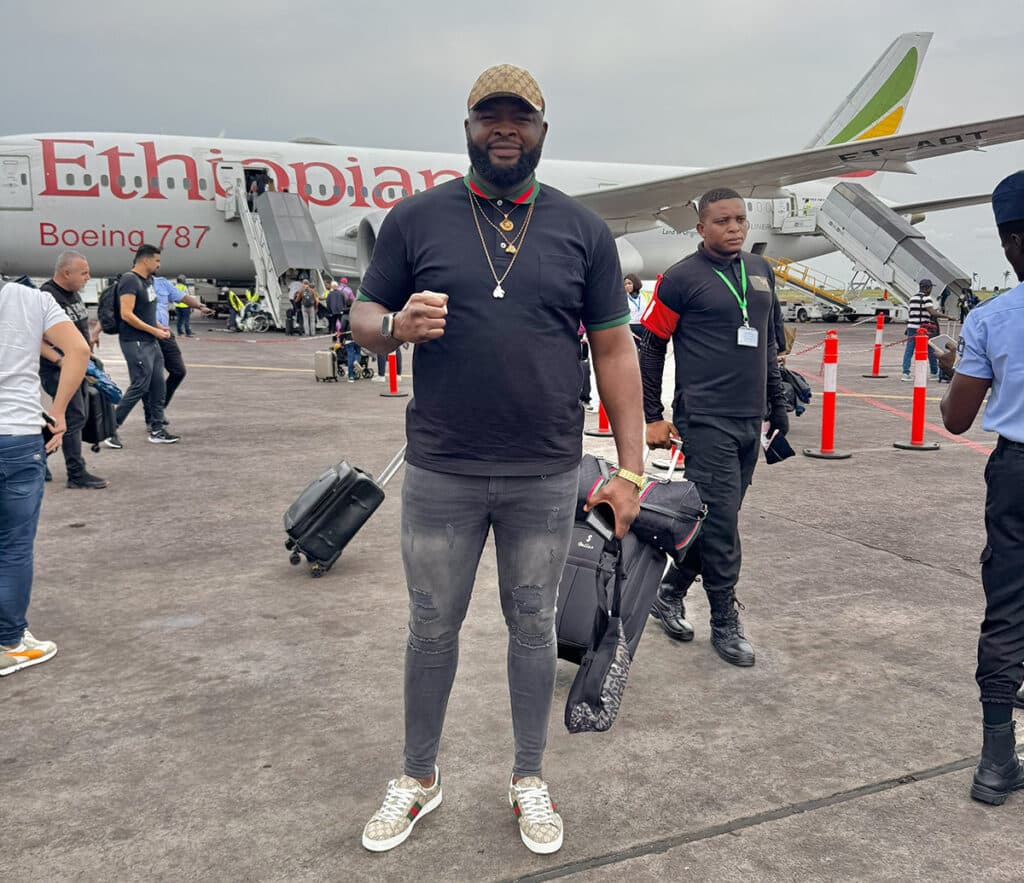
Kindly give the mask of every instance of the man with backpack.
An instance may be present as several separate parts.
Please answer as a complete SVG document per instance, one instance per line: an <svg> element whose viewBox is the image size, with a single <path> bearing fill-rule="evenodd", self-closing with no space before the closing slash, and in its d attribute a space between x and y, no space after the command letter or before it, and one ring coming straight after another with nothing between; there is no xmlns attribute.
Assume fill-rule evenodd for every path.
<svg viewBox="0 0 1024 883"><path fill-rule="evenodd" d="M165 444L178 442L180 438L166 432L164 417L166 390L164 375L164 358L160 342L170 338L169 328L157 321L157 299L152 280L161 265L161 248L143 243L136 253L132 270L121 277L114 292L105 291L101 299L100 322L106 332L111 326L111 301L121 349L127 364L131 382L116 409L116 424L119 430L137 402L145 398L150 442ZM116 450L124 447L116 431L105 443Z"/></svg>
<svg viewBox="0 0 1024 883"><path fill-rule="evenodd" d="M320 304L320 299L307 278L303 276L301 292L299 296L304 329L307 336L314 336L316 329L317 311Z"/></svg>

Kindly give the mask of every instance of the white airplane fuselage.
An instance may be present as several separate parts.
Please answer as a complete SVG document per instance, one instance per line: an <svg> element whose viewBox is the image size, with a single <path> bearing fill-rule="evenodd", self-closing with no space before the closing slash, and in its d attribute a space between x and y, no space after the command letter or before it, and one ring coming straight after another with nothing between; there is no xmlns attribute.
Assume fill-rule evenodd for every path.
<svg viewBox="0 0 1024 883"><path fill-rule="evenodd" d="M198 278L244 280L253 276L253 265L242 225L223 214L225 170L232 166L266 171L278 191L288 189L305 197L333 272L352 272L355 231L363 217L383 213L404 196L462 176L469 163L464 155L358 148L295 142L274 142L131 134L77 133L0 136L0 273L48 276L59 252L72 247L88 256L93 276L108 276L128 269L132 254L144 241L161 247L164 272ZM798 214L819 207L833 185L827 181L792 186L765 198L748 198L750 232L746 246L776 257L803 260L834 251L828 240L816 235L781 234L780 213ZM541 181L571 194L662 179L696 170L684 167L543 160L537 172ZM678 233L661 224L654 228L621 234L617 239L623 271L650 278L695 249L699 238L694 230Z"/></svg>

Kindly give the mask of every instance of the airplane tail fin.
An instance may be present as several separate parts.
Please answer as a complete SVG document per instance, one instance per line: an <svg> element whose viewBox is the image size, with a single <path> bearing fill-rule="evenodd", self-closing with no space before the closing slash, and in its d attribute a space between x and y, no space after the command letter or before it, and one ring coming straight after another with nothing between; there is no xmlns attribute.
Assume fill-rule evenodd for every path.
<svg viewBox="0 0 1024 883"><path fill-rule="evenodd" d="M898 132L932 35L928 32L908 32L896 38L806 146L812 148L893 135ZM864 170L843 177L865 177L875 174L873 170Z"/></svg>

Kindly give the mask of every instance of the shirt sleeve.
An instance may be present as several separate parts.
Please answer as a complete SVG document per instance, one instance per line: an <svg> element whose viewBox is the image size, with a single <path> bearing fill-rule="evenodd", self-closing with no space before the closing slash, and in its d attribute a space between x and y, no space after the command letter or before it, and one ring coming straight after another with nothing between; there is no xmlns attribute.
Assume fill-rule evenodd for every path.
<svg viewBox="0 0 1024 883"><path fill-rule="evenodd" d="M979 313L971 312L966 318L958 344L958 360L955 372L968 376L981 379L993 379L992 365L987 352L987 331Z"/></svg>
<svg viewBox="0 0 1024 883"><path fill-rule="evenodd" d="M44 331L49 329L61 322L69 322L71 321L64 310L56 301L51 294L44 292L39 292L42 300L43 320Z"/></svg>
<svg viewBox="0 0 1024 883"><path fill-rule="evenodd" d="M385 217L378 233L369 268L360 285L359 299L372 301L380 304L392 311L398 311L402 309L413 292L413 273L404 236L394 211L389 211Z"/></svg>
<svg viewBox="0 0 1024 883"><path fill-rule="evenodd" d="M585 288L582 320L587 331L598 331L629 323L630 315L615 242L606 225L601 221L592 254Z"/></svg>

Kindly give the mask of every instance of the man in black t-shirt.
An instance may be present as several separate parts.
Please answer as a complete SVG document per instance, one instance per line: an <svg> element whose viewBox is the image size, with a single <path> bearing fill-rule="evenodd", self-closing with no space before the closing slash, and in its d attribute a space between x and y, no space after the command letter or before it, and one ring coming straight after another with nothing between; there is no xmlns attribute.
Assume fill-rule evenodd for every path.
<svg viewBox="0 0 1024 883"><path fill-rule="evenodd" d="M555 602L573 525L584 414L580 401L582 380L578 331L581 321L588 332L603 401L613 427L622 470L589 502L610 504L620 538L638 513L643 454L640 377L614 240L602 219L534 177L547 128L541 91L528 72L507 64L485 70L471 91L465 128L471 167L467 175L401 201L385 218L350 321L359 344L381 354L413 342L413 398L407 409L408 464L403 491L402 550L409 595L409 630L405 667L405 775L390 782L384 804L364 828L363 846L383 852L405 841L417 819L439 805L442 794L436 758L448 697L456 671L459 633L487 534L494 530L501 603L509 633L508 664L515 756L508 796L527 848L549 854L562 846L562 824L541 771L556 669Z"/></svg>
<svg viewBox="0 0 1024 883"><path fill-rule="evenodd" d="M90 345L96 345L97 337L90 331L87 310L79 294L90 278L88 260L77 251L64 251L58 258L52 279L42 285L41 289L51 294ZM107 487L107 480L88 473L82 453L82 431L87 418L84 384L70 399L66 411L67 428L61 444L66 467L67 487L99 489ZM41 385L48 395L55 397L59 383L63 353L44 339L41 347L40 372Z"/></svg>
<svg viewBox="0 0 1024 883"><path fill-rule="evenodd" d="M771 266L761 257L741 250L748 230L745 201L734 190L721 189L708 192L700 199L698 231L703 241L698 251L674 265L662 276L642 319L645 330L640 357L643 380L647 444L653 448L669 448L673 439L682 438L687 478L696 484L709 511L700 535L680 567L669 568L652 612L672 639L691 640L694 632L685 618L684 597L690 584L701 574L711 607L712 646L726 662L740 666L753 666L756 656L740 625L735 590L742 565L737 515L757 462L762 422L767 414L773 432L788 433L788 419L778 366L777 321L781 318ZM664 421L661 392L667 341L673 340L675 383L672 422Z"/></svg>
<svg viewBox="0 0 1024 883"><path fill-rule="evenodd" d="M144 244L137 251L131 272L123 275L116 286L120 322L119 335L120 345L128 366L131 383L116 409L116 422L119 429L137 402L145 397L147 404L146 412L149 418L149 440L154 443L176 443L180 438L167 432L164 423L164 406L165 394L164 361L159 341L170 337L169 328L158 324L156 315L157 297L153 289L152 278L161 266L161 251L158 247ZM106 443L112 447L124 447L116 432Z"/></svg>

